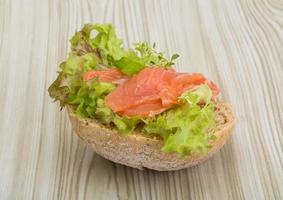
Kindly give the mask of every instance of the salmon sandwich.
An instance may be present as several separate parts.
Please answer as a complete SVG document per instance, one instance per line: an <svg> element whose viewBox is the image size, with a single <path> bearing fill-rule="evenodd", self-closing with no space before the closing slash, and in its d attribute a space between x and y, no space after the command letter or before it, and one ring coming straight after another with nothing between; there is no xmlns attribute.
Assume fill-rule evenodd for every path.
<svg viewBox="0 0 283 200"><path fill-rule="evenodd" d="M87 24L70 39L71 51L66 61L61 64L57 79L52 83L48 90L50 95L55 101L59 101L61 107L66 107L73 128L79 137L100 155L112 161L139 169L148 168L161 171L176 170L195 165L209 158L220 149L231 135L235 122L233 111L229 105L219 100L218 96L220 91L217 85L200 73L184 73L178 72L172 67L179 55L175 54L168 59L156 50L155 46L144 42L135 44L133 48L125 49L121 39L117 38L115 30L111 24Z"/></svg>

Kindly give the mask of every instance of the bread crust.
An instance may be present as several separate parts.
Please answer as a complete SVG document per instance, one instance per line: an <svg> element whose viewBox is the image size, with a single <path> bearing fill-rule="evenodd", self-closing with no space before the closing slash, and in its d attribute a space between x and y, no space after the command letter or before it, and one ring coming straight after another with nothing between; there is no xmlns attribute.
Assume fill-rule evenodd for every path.
<svg viewBox="0 0 283 200"><path fill-rule="evenodd" d="M212 143L212 147L205 155L197 154L191 156L187 156L183 159L180 159L179 153L165 153L160 150L163 145L163 141L157 138L146 137L138 133L124 134L120 134L117 130L107 127L92 119L82 119L77 116L71 106L67 106L67 109L72 126L79 137L91 147L93 148L96 153L114 162L140 169L147 168L162 171L178 170L196 165L208 159L220 149L226 142L231 135L235 125L235 117L229 104L221 102L218 102L216 106L216 121L217 125L215 129L208 131L219 138L214 142Z"/></svg>

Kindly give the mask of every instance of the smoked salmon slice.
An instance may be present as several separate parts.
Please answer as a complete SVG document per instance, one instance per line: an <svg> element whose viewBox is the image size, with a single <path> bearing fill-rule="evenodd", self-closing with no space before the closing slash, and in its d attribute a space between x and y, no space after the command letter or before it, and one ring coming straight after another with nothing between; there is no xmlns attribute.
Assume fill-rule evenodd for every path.
<svg viewBox="0 0 283 200"><path fill-rule="evenodd" d="M160 67L149 67L144 69L136 75L129 79L124 83L120 85L113 91L105 97L105 102L107 106L111 108L114 112L124 116L142 116L140 117L154 116L170 108L174 105L178 104L178 99L183 92L189 89L192 89L198 85L206 83L210 87L213 92L214 97L218 96L219 91L218 87L211 81L206 79L202 74L194 73L196 74L188 73L178 73L171 69L167 69Z"/></svg>
<svg viewBox="0 0 283 200"><path fill-rule="evenodd" d="M94 70L86 72L83 77L83 80L86 81L90 80L94 78L98 78L103 82L111 82L120 84L124 82L124 81L128 79L128 76L122 73L119 69L115 68L110 68L112 69L103 70L97 71L99 70Z"/></svg>

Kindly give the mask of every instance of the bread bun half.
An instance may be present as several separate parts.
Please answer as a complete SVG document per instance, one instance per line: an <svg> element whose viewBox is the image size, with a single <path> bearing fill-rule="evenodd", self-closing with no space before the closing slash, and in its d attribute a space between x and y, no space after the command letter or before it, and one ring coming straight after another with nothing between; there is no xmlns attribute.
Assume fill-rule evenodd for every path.
<svg viewBox="0 0 283 200"><path fill-rule="evenodd" d="M79 118L74 112L73 108L69 105L67 108L70 120L73 128L79 137L86 143L93 148L96 153L114 162L140 169L148 168L160 171L164 171L177 170L196 165L208 159L220 149L226 142L231 135L232 132L235 125L235 117L231 108L227 103L218 102L216 106L216 128L207 132L210 134L215 134L218 138L215 142L211 143L212 147L205 155L199 154L195 154L181 159L179 153L166 153L161 151L161 147L163 146L163 141L157 138L147 137L136 132L129 134L121 134L115 129L103 125L96 120Z"/></svg>

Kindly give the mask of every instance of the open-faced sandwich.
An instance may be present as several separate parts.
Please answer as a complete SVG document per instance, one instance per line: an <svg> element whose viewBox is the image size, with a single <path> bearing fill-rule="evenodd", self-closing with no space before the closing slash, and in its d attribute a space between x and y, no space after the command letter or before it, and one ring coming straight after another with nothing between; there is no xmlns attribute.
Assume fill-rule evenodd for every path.
<svg viewBox="0 0 283 200"><path fill-rule="evenodd" d="M166 59L163 54L155 51L155 43L152 47L146 43L136 43L133 48L125 49L111 24L87 24L70 39L71 51L66 61L61 64L58 76L49 88L49 93L52 98L60 102L61 107L66 106L72 125L78 136L102 156L112 161L140 169L144 167L161 171L182 169L199 163L207 159L223 146L231 134L235 122L235 118L229 105L218 100L219 89L215 83L198 73L185 73L177 72L173 67L174 62L178 55L173 55L170 59Z"/></svg>

